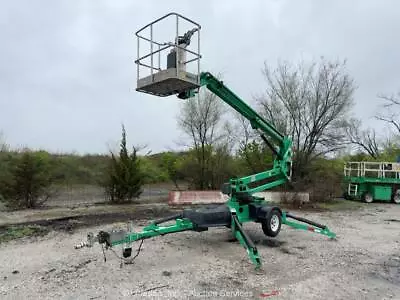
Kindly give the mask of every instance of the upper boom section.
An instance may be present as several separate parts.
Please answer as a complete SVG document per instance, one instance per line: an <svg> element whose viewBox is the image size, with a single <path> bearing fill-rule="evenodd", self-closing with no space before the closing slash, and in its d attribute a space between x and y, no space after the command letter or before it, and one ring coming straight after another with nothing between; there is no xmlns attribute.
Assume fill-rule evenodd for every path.
<svg viewBox="0 0 400 300"><path fill-rule="evenodd" d="M261 116L254 110L245 102L226 86L223 82L219 80L209 72L205 72L200 74L200 85L205 86L212 92L232 107L238 112L249 120L253 129L260 130L264 133L268 134L276 143L282 144L284 140L284 136L278 131Z"/></svg>

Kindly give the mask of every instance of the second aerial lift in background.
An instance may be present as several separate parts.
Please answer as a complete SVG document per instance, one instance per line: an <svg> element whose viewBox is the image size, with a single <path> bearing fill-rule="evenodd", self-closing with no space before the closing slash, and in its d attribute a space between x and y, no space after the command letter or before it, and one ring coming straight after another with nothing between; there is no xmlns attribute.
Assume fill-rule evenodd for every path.
<svg viewBox="0 0 400 300"><path fill-rule="evenodd" d="M95 235L89 233L87 240L75 248L81 248L85 246L91 247L96 242L109 248L118 245L123 245L123 258L131 257L132 250L131 246L132 242L162 235L185 231L205 231L212 227L229 227L234 236L243 246L247 251L249 257L258 269L261 265L261 260L256 246L243 229L242 225L247 222L255 222L260 224L264 234L270 237L275 237L279 234L282 224L298 229L322 234L332 238L336 237L335 233L331 232L327 226L293 215L283 210L278 206L269 204L266 200L253 194L264 191L283 184L291 180L292 160L292 142L290 138L282 134L234 93L228 87L209 72L200 72L200 25L189 19L176 13L169 13L142 28L136 32L138 52L137 65L137 91L160 97L166 97L174 95L181 99L187 99L195 96L201 87L205 87L247 119L274 153L275 157L272 169L240 178L232 178L222 189L225 194L229 195L229 200L224 204L213 208L193 209L186 209L176 215L152 222L141 231L137 232L125 230L115 231L102 231ZM171 19L175 22L176 31L174 42L164 42L155 40L154 26ZM139 53L142 41L150 45L150 53L140 57ZM161 69L161 51L170 50L167 56L166 69ZM197 51L190 50L191 38L197 34ZM188 63L197 62L197 66L193 72L188 72ZM144 67L151 73L141 78L139 69ZM180 36L180 29L185 23L191 27ZM171 225L160 225L169 221L176 221ZM143 35L144 31L148 31L148 38Z"/></svg>
<svg viewBox="0 0 400 300"><path fill-rule="evenodd" d="M344 170L344 178L343 183L346 185L345 198L350 200L354 199L361 200L367 203L375 201L393 202L400 205L400 162L392 162L358 161L357 162L351 161L345 163Z"/></svg>

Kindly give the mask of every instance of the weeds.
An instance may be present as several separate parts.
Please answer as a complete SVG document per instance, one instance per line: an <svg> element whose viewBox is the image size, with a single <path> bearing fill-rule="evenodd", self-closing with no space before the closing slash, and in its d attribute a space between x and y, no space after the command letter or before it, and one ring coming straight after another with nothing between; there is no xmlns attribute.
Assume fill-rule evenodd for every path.
<svg viewBox="0 0 400 300"><path fill-rule="evenodd" d="M43 227L35 225L31 225L29 226L11 226L4 229L5 230L0 230L0 243L4 243L9 241L26 237L37 236L42 236L48 233L47 229Z"/></svg>

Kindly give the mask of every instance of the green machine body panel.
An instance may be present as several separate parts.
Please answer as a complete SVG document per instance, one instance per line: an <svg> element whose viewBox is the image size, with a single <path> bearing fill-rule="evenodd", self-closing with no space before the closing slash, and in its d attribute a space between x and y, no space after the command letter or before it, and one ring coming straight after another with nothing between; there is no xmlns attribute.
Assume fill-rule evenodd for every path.
<svg viewBox="0 0 400 300"><path fill-rule="evenodd" d="M379 200L387 201L391 201L392 195L392 188L391 186L383 185L372 185L372 194L374 199Z"/></svg>

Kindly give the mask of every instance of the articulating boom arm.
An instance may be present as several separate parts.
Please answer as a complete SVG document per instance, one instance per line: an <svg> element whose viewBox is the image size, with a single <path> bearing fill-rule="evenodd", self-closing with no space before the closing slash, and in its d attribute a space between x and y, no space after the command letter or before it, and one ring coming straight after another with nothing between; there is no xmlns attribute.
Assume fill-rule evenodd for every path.
<svg viewBox="0 0 400 300"><path fill-rule="evenodd" d="M266 171L256 174L236 179L231 179L230 184L230 189L232 196L247 195L258 192L283 184L291 179L291 171L292 141L283 135L272 125L265 120L254 110L227 87L218 79L208 72L204 72L200 74L200 86L204 86L232 107L239 113L248 119L253 129L257 130L263 139L276 156L272 170ZM178 98L186 99L195 95L194 89L178 94ZM257 187L249 188L247 184L274 178L274 180ZM273 143L268 140L266 135L272 139Z"/></svg>

